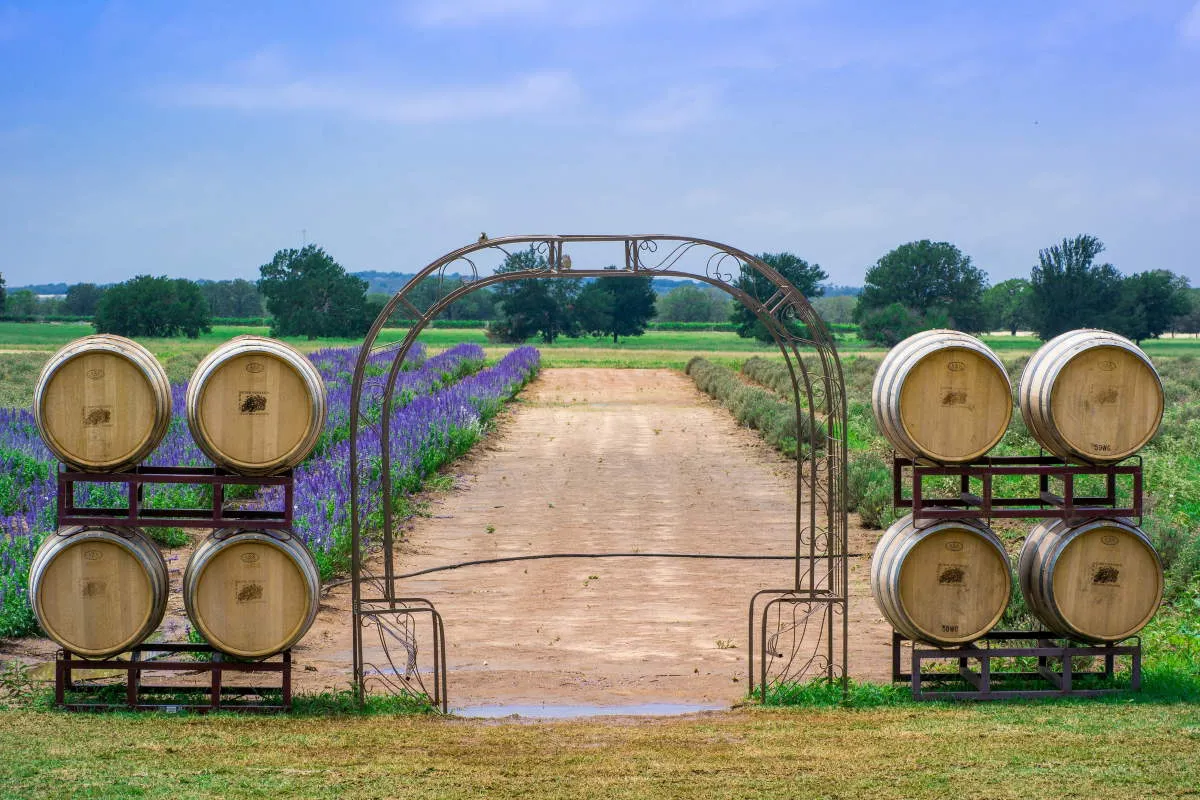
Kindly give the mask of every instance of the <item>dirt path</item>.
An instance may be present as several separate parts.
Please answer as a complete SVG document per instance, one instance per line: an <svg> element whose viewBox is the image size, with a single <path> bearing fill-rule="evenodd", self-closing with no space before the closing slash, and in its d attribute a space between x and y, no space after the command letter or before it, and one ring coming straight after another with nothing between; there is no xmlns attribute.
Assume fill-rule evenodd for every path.
<svg viewBox="0 0 1200 800"><path fill-rule="evenodd" d="M469 560L544 553L652 552L790 555L792 551L795 469L675 371L577 368L544 370L482 447L455 467L455 490L434 497L427 516L413 522L397 569L402 573ZM597 560L555 559L463 568L403 581L402 594L430 598L445 617L451 705L458 708L495 704L631 705L649 703L730 705L746 695L746 614L750 597L757 589L791 584L792 562L621 558ZM316 624L295 651L297 688L303 691L346 688L350 677L349 586L329 594ZM866 558L851 561L850 664L856 678L888 678L890 631L868 594ZM178 637L186 623L176 591L165 631ZM868 552L878 534L851 528L850 552ZM27 657L54 651L50 643L24 639L19 652ZM171 561L172 573L181 572L185 557Z"/></svg>
<svg viewBox="0 0 1200 800"><path fill-rule="evenodd" d="M455 491L434 501L430 515L413 525L399 569L402 573L468 560L542 553L643 552L765 554L791 554L794 469L674 370L546 369L485 448L459 467ZM790 586L791 562L622 558L618 559L525 561L442 572L402 582L402 593L432 599L446 620L452 706L532 703L618 705L649 703L732 704L746 692L746 617L748 601L758 588ZM888 631L866 590L866 559L852 562L851 661L853 675L882 679L888 675ZM327 643L299 656L318 669L309 680L338 668L321 657L334 651L349 656L338 595L323 615L315 640ZM875 535L852 529L851 552L864 552Z"/></svg>

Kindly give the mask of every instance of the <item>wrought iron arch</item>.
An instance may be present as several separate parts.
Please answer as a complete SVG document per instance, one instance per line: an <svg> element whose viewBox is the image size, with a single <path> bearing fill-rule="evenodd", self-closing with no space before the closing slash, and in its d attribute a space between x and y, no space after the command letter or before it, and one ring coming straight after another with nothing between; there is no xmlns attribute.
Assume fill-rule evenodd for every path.
<svg viewBox="0 0 1200 800"><path fill-rule="evenodd" d="M430 263L388 301L372 325L357 356L351 391L349 423L353 680L360 701L373 680L389 691L421 691L446 710L445 632L438 612L429 600L398 595L395 565L394 514L389 441L394 389L403 364L418 336L444 309L471 292L490 285L519 279L635 276L674 277L700 281L724 290L753 312L771 334L791 374L798 435L805 438L797 445L794 572L792 586L759 591L750 599L748 655L751 693L777 681L821 677L847 685L848 581L846 487L846 404L843 375L832 335L804 296L770 265L746 252L712 240L672 235L531 235L486 238L448 253ZM359 443L364 421L380 428L381 519L362 491L365 464ZM573 269L568 246L586 243L622 244L624 265L602 269ZM482 252L509 257L513 247L528 245L544 258L537 268L481 276L476 261ZM409 299L410 291L435 273L440 286L450 266L468 271L460 284L421 310ZM427 686L417 666L417 620L424 615L430 620L433 683ZM366 530L369 516L381 521L382 575L368 569ZM380 331L398 309L414 321L402 341L376 346ZM758 274L776 289L765 301L743 290L738 280L744 271ZM363 652L366 632L377 635L386 665L367 663ZM383 381L366 377L370 362L387 369ZM372 400L381 403L377 419L366 410ZM397 665L391 648L405 652L404 665ZM379 396L367 397L368 386L379 391ZM589 554L622 557L630 554Z"/></svg>

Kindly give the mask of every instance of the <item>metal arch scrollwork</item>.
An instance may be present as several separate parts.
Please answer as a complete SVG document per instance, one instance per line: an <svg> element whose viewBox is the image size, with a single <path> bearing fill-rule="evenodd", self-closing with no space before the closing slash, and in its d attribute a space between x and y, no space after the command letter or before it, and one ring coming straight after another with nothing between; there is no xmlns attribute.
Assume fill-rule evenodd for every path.
<svg viewBox="0 0 1200 800"><path fill-rule="evenodd" d="M386 690L423 693L444 709L447 703L444 629L440 614L427 599L398 597L390 461L390 418L397 377L418 335L451 303L473 291L506 281L564 277L652 276L690 279L720 288L754 313L774 340L791 374L798 427L808 417L807 437L797 453L794 584L790 588L761 592L751 599L750 682L755 684L755 645L761 647L758 680L766 698L766 684L820 678L846 683L847 525L845 503L846 408L843 378L832 335L801 293L768 264L746 252L711 240L672 235L573 235L485 237L431 262L385 304L367 335L356 362L350 409L350 499L354 682L359 699L364 698L368 683ZM625 269L591 268L571 262L566 246L577 243L622 245ZM362 496L364 459L359 434L377 425L382 488L378 499ZM480 275L478 253L494 250L507 260L526 246L538 257L519 270ZM377 349L376 342L385 323L398 308L410 313L413 322L402 341ZM427 309L417 309L407 296L412 288L436 272L439 285L438 297ZM744 290L742 276L756 275L775 288L765 302ZM441 291L449 269L465 262L470 272L448 291ZM424 614L430 618L430 647L419 647L416 620ZM365 378L368 360L387 365L386 379ZM426 682L419 664L423 653L429 653L431 679ZM364 634L371 634L378 657L366 658ZM383 518L378 537L368 537L368 526Z"/></svg>

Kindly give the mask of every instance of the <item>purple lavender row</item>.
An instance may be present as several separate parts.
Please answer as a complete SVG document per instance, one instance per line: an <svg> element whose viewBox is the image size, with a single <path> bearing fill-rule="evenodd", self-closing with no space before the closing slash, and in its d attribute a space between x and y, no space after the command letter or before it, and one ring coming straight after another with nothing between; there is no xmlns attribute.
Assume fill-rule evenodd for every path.
<svg viewBox="0 0 1200 800"><path fill-rule="evenodd" d="M539 355L534 348L519 348L492 368L452 385L451 381L480 367L485 356L481 347L465 343L428 359L418 344L406 360L419 366L398 375L392 453L396 487L403 487L458 455L478 438L478 426L536 371ZM29 410L0 408L0 636L17 634L32 625L24 586L30 560L43 533L53 529L56 492L55 462L39 437ZM348 540L348 524L337 515L348 513L348 423L350 379L357 354L355 347L316 351L310 357L331 386L325 443L297 472L296 512L331 522L303 531L326 571L342 567L335 551L349 546L337 543L343 529ZM186 385L173 385L173 418L167 435L148 461L156 465L211 465L186 430L184 401ZM109 505L120 501L105 495L115 489L111 484L77 485L79 505ZM180 491L200 492L204 487L151 487L150 503L155 501L154 491L174 492L160 499L172 505L199 504L204 498L181 496ZM383 375L390 364L390 354L374 355L368 363L368 375ZM375 453L374 466L378 468L378 429L361 440L365 453ZM411 427L427 417L435 426L424 436L413 436ZM372 513L378 514L378 479L367 489ZM437 395L442 405L426 402ZM301 474L313 476L302 485ZM263 503L279 501L262 497ZM368 457L364 468L372 468Z"/></svg>
<svg viewBox="0 0 1200 800"><path fill-rule="evenodd" d="M393 487L398 496L418 489L423 478L464 452L481 437L484 423L537 372L541 354L532 346L514 349L497 364L439 390L413 398L407 405L392 412L390 450ZM321 457L310 459L295 470L295 530L313 551L325 579L348 568L350 545L350 486L349 439L334 444ZM382 482L379 473L381 446L379 426L373 425L360 430L359 437L363 514L367 529L380 526ZM280 502L275 488L262 496L264 507Z"/></svg>

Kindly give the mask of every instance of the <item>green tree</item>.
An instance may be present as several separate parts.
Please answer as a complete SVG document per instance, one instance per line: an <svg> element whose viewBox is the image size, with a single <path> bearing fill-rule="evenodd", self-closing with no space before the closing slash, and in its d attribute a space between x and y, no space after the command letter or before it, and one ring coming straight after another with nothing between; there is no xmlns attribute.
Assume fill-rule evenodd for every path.
<svg viewBox="0 0 1200 800"><path fill-rule="evenodd" d="M788 251L774 254L764 253L757 257L777 271L808 299L820 296L824 292L820 284L829 277L818 264L811 264ZM730 318L739 336L746 338L754 338L767 343L773 342L774 338L766 327L750 309L736 300ZM764 302L772 297L778 289L775 285L756 270L743 264L739 276L733 285L760 301ZM790 323L794 333L804 335L801 324Z"/></svg>
<svg viewBox="0 0 1200 800"><path fill-rule="evenodd" d="M260 266L259 290L272 317L271 332L272 336L303 335L311 340L320 336L335 337L360 336L368 330L375 317L366 300L366 282L350 274L321 248L315 245L307 245L301 250L290 249L278 251L270 263Z"/></svg>
<svg viewBox="0 0 1200 800"><path fill-rule="evenodd" d="M972 260L951 243L920 240L901 245L882 257L866 273L865 284L856 307L856 319L865 323L871 314L898 303L926 321L932 318L945 318L949 327L967 332L980 332L987 326L982 297L987 280L984 272L973 265Z"/></svg>
<svg viewBox="0 0 1200 800"><path fill-rule="evenodd" d="M611 335L614 343L619 343L619 336L641 336L645 331L647 322L654 316L656 297L650 277L632 276L628 277L602 277L586 285L578 296L574 307L579 329L598 335Z"/></svg>
<svg viewBox="0 0 1200 800"><path fill-rule="evenodd" d="M1030 324L1030 302L1032 290L1028 280L1018 278L1004 281L989 288L983 294L983 302L989 329L1007 329L1014 337L1018 330Z"/></svg>
<svg viewBox="0 0 1200 800"><path fill-rule="evenodd" d="M143 275L108 288L98 302L92 323L98 333L112 333L124 336L170 337L182 334L192 338L211 330L209 309L197 285L188 280Z"/></svg>
<svg viewBox="0 0 1200 800"><path fill-rule="evenodd" d="M1166 270L1152 270L1125 277L1120 286L1120 299L1114 313L1111 317L1113 330L1139 343L1146 338L1156 338L1173 326L1178 318L1191 312L1191 301L1187 279Z"/></svg>
<svg viewBox="0 0 1200 800"><path fill-rule="evenodd" d="M81 283L69 286L65 298L63 308L66 313L71 315L89 317L94 315L99 302L105 290L91 283Z"/></svg>
<svg viewBox="0 0 1200 800"><path fill-rule="evenodd" d="M264 312L262 298L255 283L244 279L234 279L232 280L210 281L200 284L200 288L209 306L213 316L229 318L255 318L263 316Z"/></svg>
<svg viewBox="0 0 1200 800"><path fill-rule="evenodd" d="M1187 310L1181 315L1177 317L1171 330L1186 333L1200 333L1200 288L1189 288L1185 294L1188 305Z"/></svg>
<svg viewBox="0 0 1200 800"><path fill-rule="evenodd" d="M0 273L0 315L5 312L7 296L6 291L6 285L4 277L2 273Z"/></svg>
<svg viewBox="0 0 1200 800"><path fill-rule="evenodd" d="M495 294L489 289L477 289L457 299L444 309L439 318L450 320L491 320L494 315ZM436 303L465 285L464 279L458 275L439 276L435 273L428 276L408 290L406 297L416 308L425 311ZM400 310L399 315L408 318L411 314Z"/></svg>
<svg viewBox="0 0 1200 800"><path fill-rule="evenodd" d="M949 327L950 320L940 308L934 308L928 315L923 315L900 303L893 303L867 315L860 324L860 336L867 341L890 347L914 334L924 330Z"/></svg>
<svg viewBox="0 0 1200 800"><path fill-rule="evenodd" d="M38 311L38 298L31 289L21 289L9 294L6 304L6 311L8 316L20 319L30 318L36 316Z"/></svg>
<svg viewBox="0 0 1200 800"><path fill-rule="evenodd" d="M665 322L722 322L728 320L733 310L733 299L722 290L711 286L697 286L691 283L685 283L671 289L658 297L656 305L656 319Z"/></svg>
<svg viewBox="0 0 1200 800"><path fill-rule="evenodd" d="M574 303L582 288L580 280L560 278L532 278L507 281L498 285L495 292L500 318L488 327L490 337L503 341L522 342L538 333L543 342L551 343L560 335L573 335L577 329L577 321L574 315ZM508 273L529 270L547 270L547 260L531 245L529 249L510 254L496 273Z"/></svg>
<svg viewBox="0 0 1200 800"><path fill-rule="evenodd" d="M1091 327L1110 328L1114 313L1121 299L1122 276L1112 264L1095 265L1095 258L1104 251L1104 244L1095 236L1084 234L1039 251L1039 264L1032 269L1031 278L1030 313L1031 325L1041 339L1047 340L1069 330Z"/></svg>
<svg viewBox="0 0 1200 800"><path fill-rule="evenodd" d="M849 324L854 322L854 314L858 300L857 295L842 295L816 297L810 303L819 316L828 324Z"/></svg>

